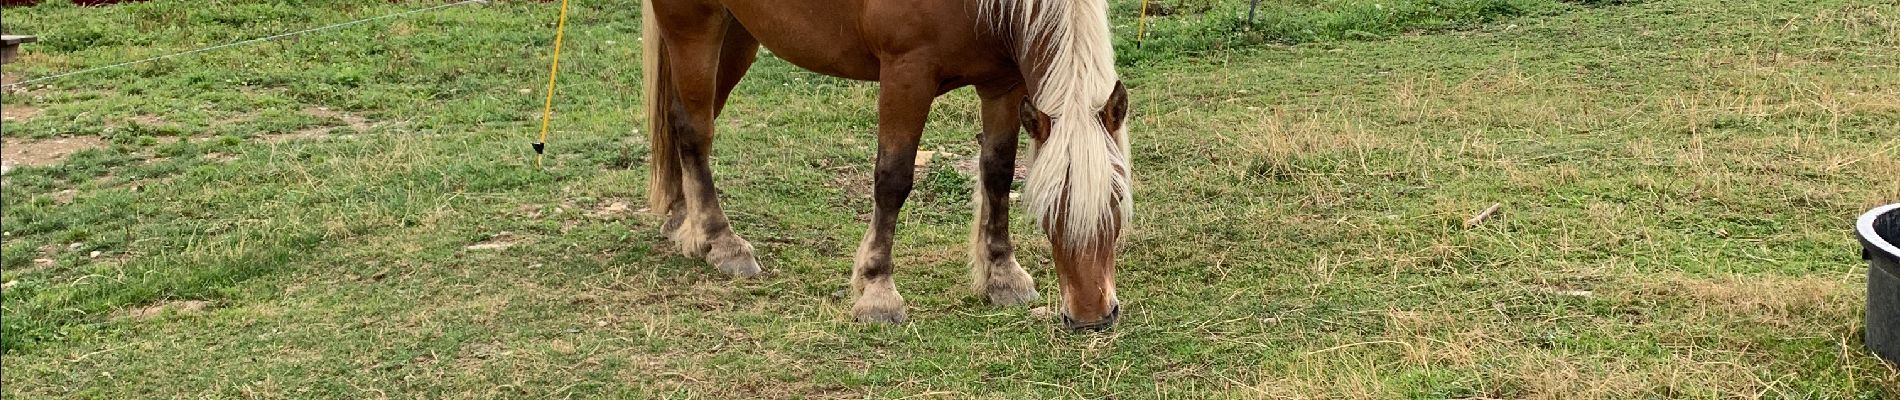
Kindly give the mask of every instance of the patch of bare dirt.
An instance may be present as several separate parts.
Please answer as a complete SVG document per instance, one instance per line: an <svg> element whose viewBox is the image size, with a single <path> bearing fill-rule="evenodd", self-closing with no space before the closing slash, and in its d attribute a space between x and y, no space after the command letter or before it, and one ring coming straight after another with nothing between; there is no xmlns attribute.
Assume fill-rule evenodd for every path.
<svg viewBox="0 0 1900 400"><path fill-rule="evenodd" d="M288 133L264 135L262 137L263 141L272 143L299 140L319 140L329 137L328 133L333 129L330 127L318 127L316 128L310 128Z"/></svg>
<svg viewBox="0 0 1900 400"><path fill-rule="evenodd" d="M975 157L955 161L952 166L955 170L964 175L973 177L977 175L979 167L979 160ZM1019 158L1015 166L1012 174L1014 179L1019 180L1026 179L1028 166L1027 160Z"/></svg>
<svg viewBox="0 0 1900 400"><path fill-rule="evenodd" d="M624 199L611 199L603 202L588 213L590 217L598 219L613 219L631 215L634 211Z"/></svg>
<svg viewBox="0 0 1900 400"><path fill-rule="evenodd" d="M7 122L22 121L26 120L38 115L42 112L42 108L20 105L11 105L0 107L0 119Z"/></svg>
<svg viewBox="0 0 1900 400"><path fill-rule="evenodd" d="M304 110L305 113L316 117L343 121L346 125L355 130L360 131L366 130L372 126L366 118L350 113L332 110L327 107L309 107Z"/></svg>
<svg viewBox="0 0 1900 400"><path fill-rule="evenodd" d="M915 153L914 162L915 167L921 170L926 169L937 153L936 151L922 150ZM947 153L944 155L954 157L954 155Z"/></svg>
<svg viewBox="0 0 1900 400"><path fill-rule="evenodd" d="M327 107L310 107L303 110L306 114L321 118L341 121L348 127L358 132L366 131L374 126L367 119L354 114L332 110ZM344 138L348 136L331 136L330 132L336 128L332 126L319 126L288 133L268 135L263 135L263 140L267 142L280 142L296 140L336 138Z"/></svg>
<svg viewBox="0 0 1900 400"><path fill-rule="evenodd" d="M14 167L51 165L60 162L72 154L82 150L107 147L108 142L97 137L74 137L70 138L42 139L5 139L0 144L0 170L9 170Z"/></svg>
<svg viewBox="0 0 1900 400"><path fill-rule="evenodd" d="M70 204L77 195L76 191L72 189L65 189L51 195L51 199L57 204Z"/></svg>
<svg viewBox="0 0 1900 400"><path fill-rule="evenodd" d="M150 115L137 115L126 120L141 126L163 126L168 125L171 123L160 116Z"/></svg>
<svg viewBox="0 0 1900 400"><path fill-rule="evenodd" d="M467 246L464 249L473 250L501 250L509 248L517 244L519 240L512 232L503 231L492 236L488 239L478 243Z"/></svg>
<svg viewBox="0 0 1900 400"><path fill-rule="evenodd" d="M211 303L207 301L197 300L189 300L187 301L175 301L134 309L127 311L126 316L135 319L146 319L163 315L168 311L174 314L185 315L202 313Z"/></svg>

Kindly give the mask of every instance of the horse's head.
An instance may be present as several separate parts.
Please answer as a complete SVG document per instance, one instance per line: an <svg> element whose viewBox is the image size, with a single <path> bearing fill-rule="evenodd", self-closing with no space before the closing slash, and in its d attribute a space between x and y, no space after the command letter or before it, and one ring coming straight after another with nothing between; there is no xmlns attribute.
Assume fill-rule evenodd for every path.
<svg viewBox="0 0 1900 400"><path fill-rule="evenodd" d="M1116 80L1113 89L1101 102L1078 107L1072 104L1038 108L1035 101L1026 101L1022 109L1022 124L1032 137L1035 149L1026 185L1027 207L1050 238L1058 275L1063 323L1069 329L1106 329L1113 325L1120 313L1114 284L1116 249L1121 230L1131 215L1131 202L1127 138L1125 120L1128 112L1127 90Z"/></svg>

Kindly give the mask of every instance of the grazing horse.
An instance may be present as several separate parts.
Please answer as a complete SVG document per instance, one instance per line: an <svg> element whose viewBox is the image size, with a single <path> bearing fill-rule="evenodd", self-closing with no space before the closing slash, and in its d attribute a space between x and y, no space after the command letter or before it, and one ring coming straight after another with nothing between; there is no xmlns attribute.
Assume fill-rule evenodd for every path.
<svg viewBox="0 0 1900 400"><path fill-rule="evenodd" d="M974 85L981 99L980 168L970 252L974 289L996 305L1019 305L1039 298L1032 279L1015 260L1009 234L1008 199L1021 127L1032 137L1032 158L1025 188L1025 206L1049 237L1058 274L1063 322L1069 329L1100 329L1112 326L1120 312L1114 286L1115 252L1121 230L1130 220L1132 203L1126 130L1127 94L1115 71L1106 0L643 0L645 94L651 145L650 210L670 217L662 229L688 256L701 257L723 272L743 277L761 272L753 247L734 232L721 206L709 164L715 119L762 46L794 65L830 76L880 82L873 217L857 251L851 277L854 318L865 323L900 323L907 317L904 302L894 283L891 250L899 211L913 187L913 163L933 99L956 88Z"/></svg>

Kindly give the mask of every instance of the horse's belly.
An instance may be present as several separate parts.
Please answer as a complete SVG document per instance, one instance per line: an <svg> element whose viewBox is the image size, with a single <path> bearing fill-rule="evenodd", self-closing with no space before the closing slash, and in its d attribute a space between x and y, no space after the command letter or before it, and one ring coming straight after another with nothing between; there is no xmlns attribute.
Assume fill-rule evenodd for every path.
<svg viewBox="0 0 1900 400"><path fill-rule="evenodd" d="M855 54L838 52L828 49L816 49L806 48L799 44L787 43L773 43L761 39L761 43L777 57L797 66L817 73L849 79L876 81L879 75L879 64L876 57L869 52Z"/></svg>
<svg viewBox="0 0 1900 400"><path fill-rule="evenodd" d="M732 1L726 5L736 18L762 45L776 56L792 64L818 73L850 79L873 80L878 79L879 63L876 55L863 40L857 29L854 13L838 13L832 2L820 1L778 3L772 2Z"/></svg>

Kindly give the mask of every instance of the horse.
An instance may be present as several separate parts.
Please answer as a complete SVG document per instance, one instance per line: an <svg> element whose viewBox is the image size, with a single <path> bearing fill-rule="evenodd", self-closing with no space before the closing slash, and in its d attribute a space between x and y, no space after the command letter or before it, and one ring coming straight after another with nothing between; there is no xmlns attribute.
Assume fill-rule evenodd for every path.
<svg viewBox="0 0 1900 400"><path fill-rule="evenodd" d="M1071 330L1101 330L1113 326L1121 312L1114 284L1116 250L1122 231L1131 220L1132 199L1126 118L1128 92L1116 73L1106 0L643 0L643 77L650 146L649 209L667 218L661 229L684 255L702 259L720 271L742 278L762 273L753 245L736 234L719 201L709 163L716 118L762 46L789 63L820 74L879 83L873 214L851 268L852 315L859 323L900 324L906 320L906 306L894 283L891 250L899 213L913 187L913 167L927 115L935 99L952 90L973 86L981 99L980 157L969 254L973 289L995 306L1014 306L1040 299L1032 278L1016 261L1009 231L1009 194L1022 130L1032 143L1023 204L1049 241L1057 273L1062 325Z"/></svg>

